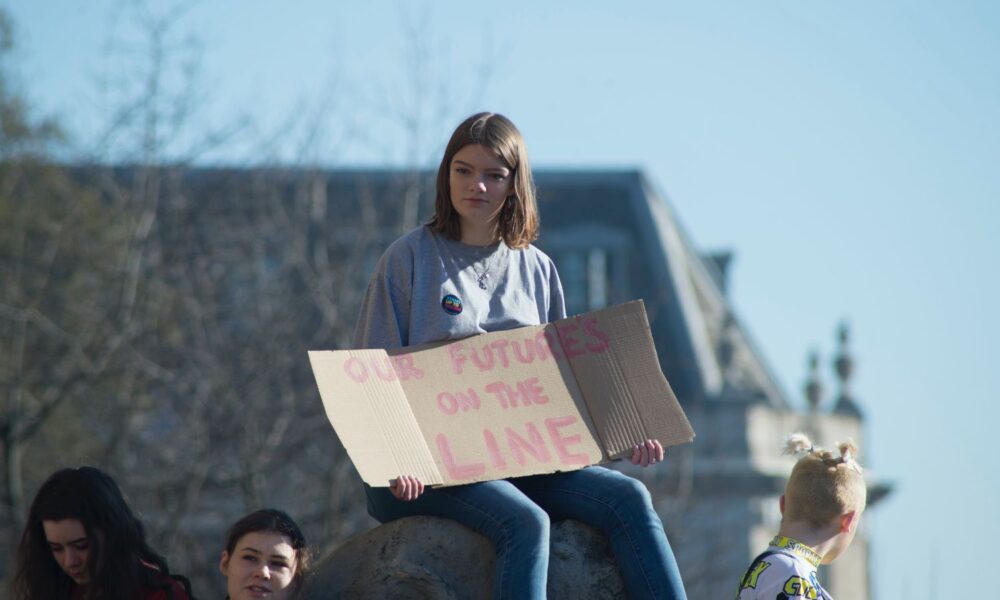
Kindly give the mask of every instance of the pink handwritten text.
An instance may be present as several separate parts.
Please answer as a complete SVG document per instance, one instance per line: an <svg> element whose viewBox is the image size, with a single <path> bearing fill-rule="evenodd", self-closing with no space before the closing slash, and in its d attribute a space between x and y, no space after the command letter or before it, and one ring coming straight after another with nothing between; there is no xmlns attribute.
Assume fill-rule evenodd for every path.
<svg viewBox="0 0 1000 600"><path fill-rule="evenodd" d="M405 381L411 379L420 379L424 378L424 372L415 366L412 354L401 354L393 357L385 356L351 357L344 362L343 368L345 373L354 381L358 383L366 383L373 373L380 381L389 382L398 380Z"/></svg>
<svg viewBox="0 0 1000 600"><path fill-rule="evenodd" d="M564 430L577 424L580 420L573 415L544 419L540 425L530 421L519 427L510 426L504 427L501 435L486 427L482 431L483 447L479 449L466 447L467 455L481 455L483 448L493 470L507 470L511 460L522 468L527 467L532 463L546 465L555 462L569 466L583 466L590 463L586 454L572 451L583 441L580 434L565 435ZM439 433L434 439L443 464L450 478L454 480L470 479L484 475L487 469L486 462L473 460L462 462L457 458L447 434Z"/></svg>
<svg viewBox="0 0 1000 600"><path fill-rule="evenodd" d="M459 411L477 410L481 407L481 402L478 395L474 389L468 388L467 392L441 392L437 397L437 405L442 412L449 415L455 414Z"/></svg>
<svg viewBox="0 0 1000 600"><path fill-rule="evenodd" d="M485 390L493 395L504 409L517 407L519 404L525 406L546 404L550 401L539 382L537 376L517 382L514 387L499 381L485 385Z"/></svg>

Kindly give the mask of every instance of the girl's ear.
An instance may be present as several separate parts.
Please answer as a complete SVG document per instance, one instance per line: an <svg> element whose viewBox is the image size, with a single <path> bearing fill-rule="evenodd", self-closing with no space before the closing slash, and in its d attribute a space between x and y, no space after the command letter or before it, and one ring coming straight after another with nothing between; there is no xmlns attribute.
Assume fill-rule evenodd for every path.
<svg viewBox="0 0 1000 600"><path fill-rule="evenodd" d="M849 532L856 528L859 521L860 511L855 510L845 513L840 516L839 531L845 533Z"/></svg>
<svg viewBox="0 0 1000 600"><path fill-rule="evenodd" d="M221 558L219 567L220 571L224 576L228 577L228 570L229 556L227 551L223 550L221 554Z"/></svg>
<svg viewBox="0 0 1000 600"><path fill-rule="evenodd" d="M781 514L783 515L785 510L785 496L786 495L782 494L779 499L779 509Z"/></svg>

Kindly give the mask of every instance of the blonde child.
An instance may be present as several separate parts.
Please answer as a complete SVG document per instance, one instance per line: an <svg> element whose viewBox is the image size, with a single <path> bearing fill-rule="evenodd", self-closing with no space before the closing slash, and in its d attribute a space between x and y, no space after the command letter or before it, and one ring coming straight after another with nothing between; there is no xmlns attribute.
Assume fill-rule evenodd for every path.
<svg viewBox="0 0 1000 600"><path fill-rule="evenodd" d="M866 489L861 468L855 458L858 448L850 441L837 445L841 456L835 456L833 452L815 447L806 435L797 433L788 437L784 453L801 456L794 467L779 502L782 518L778 534L771 542L767 550L753 561L741 580L737 600L785 600L795 598L815 600L833 600L816 579L818 565L832 562L845 551L853 539L866 504Z"/></svg>

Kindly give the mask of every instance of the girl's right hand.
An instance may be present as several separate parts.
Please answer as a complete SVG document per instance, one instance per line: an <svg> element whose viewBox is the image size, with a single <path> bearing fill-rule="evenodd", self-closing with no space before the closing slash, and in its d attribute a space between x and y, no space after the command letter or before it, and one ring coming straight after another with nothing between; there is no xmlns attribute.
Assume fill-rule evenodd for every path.
<svg viewBox="0 0 1000 600"><path fill-rule="evenodd" d="M400 500L407 501L414 500L422 494L424 490L424 486L416 476L402 475L392 482L389 488L394 497Z"/></svg>
<svg viewBox="0 0 1000 600"><path fill-rule="evenodd" d="M648 439L645 441L633 446L631 460L633 464L645 467L664 461L664 450L660 442L655 439Z"/></svg>

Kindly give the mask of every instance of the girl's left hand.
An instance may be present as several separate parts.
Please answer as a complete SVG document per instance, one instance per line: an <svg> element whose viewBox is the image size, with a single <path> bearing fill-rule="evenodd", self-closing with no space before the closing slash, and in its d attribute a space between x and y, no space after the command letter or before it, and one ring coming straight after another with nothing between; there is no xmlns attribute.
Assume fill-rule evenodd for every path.
<svg viewBox="0 0 1000 600"><path fill-rule="evenodd" d="M633 446L632 456L630 460L633 464L645 467L663 461L664 457L664 449L658 440L653 439L649 439L644 442Z"/></svg>

